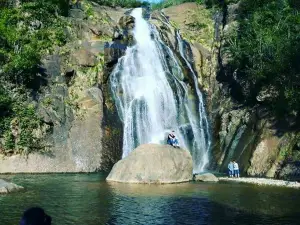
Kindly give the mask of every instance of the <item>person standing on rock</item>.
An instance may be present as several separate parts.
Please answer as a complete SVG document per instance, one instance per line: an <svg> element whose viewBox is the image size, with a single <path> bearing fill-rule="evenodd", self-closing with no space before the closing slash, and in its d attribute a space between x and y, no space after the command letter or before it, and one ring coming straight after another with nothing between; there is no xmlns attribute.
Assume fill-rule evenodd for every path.
<svg viewBox="0 0 300 225"><path fill-rule="evenodd" d="M233 177L234 173L234 168L233 163L231 160L228 165L228 169L229 177Z"/></svg>
<svg viewBox="0 0 300 225"><path fill-rule="evenodd" d="M233 161L234 176L238 178L240 176L239 173L239 166L237 162L235 161Z"/></svg>

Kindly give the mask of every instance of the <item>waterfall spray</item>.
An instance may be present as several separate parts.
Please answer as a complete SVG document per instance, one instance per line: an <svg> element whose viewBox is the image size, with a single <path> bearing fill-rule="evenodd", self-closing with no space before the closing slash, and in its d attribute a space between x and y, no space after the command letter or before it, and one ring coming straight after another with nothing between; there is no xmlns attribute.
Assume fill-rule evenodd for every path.
<svg viewBox="0 0 300 225"><path fill-rule="evenodd" d="M127 48L125 55L119 59L118 63L115 68L110 77L111 89L115 100L119 115L124 125L123 156L124 158L135 148L141 144L148 143L154 143L165 144L167 135L172 130L174 130L181 146L190 150L193 157L194 169L195 173L203 171L208 161L208 151L210 147L210 138L208 124L201 92L198 86L196 74L188 61L184 56L182 44L179 33L177 36L180 47L180 53L189 68L193 77L196 93L190 90L184 81L183 83L184 75L180 66L173 52L161 39L159 33L154 26L147 22L142 16L142 9L139 8L132 11L132 15L135 19L135 26L133 33L135 40L135 45Z"/></svg>

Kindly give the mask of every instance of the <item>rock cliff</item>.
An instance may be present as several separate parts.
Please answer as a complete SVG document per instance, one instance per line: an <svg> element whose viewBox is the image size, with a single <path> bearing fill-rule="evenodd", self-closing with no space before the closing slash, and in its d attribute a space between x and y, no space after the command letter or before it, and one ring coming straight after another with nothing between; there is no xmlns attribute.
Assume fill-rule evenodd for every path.
<svg viewBox="0 0 300 225"><path fill-rule="evenodd" d="M178 51L178 46L176 42L175 34L178 30L188 43L190 47L190 51L186 53L194 63L194 67L198 74L199 83L202 89L206 94L206 104L212 126L213 140L213 146L211 150L210 169L226 172L228 162L232 159L237 160L240 164L242 173L254 176L282 178L299 180L299 132L293 128L292 124L282 124L272 116L271 110L262 104L256 104L253 106L248 106L243 103L240 98L247 87L237 80L234 73L227 64L230 56L226 53L225 43L229 35L237 26L237 19L239 15L239 3L230 5L226 8L213 13L207 9L202 5L198 5L194 3L187 3L170 7L159 12L155 12L152 17L165 39L169 46ZM167 18L171 24L164 23Z"/></svg>
<svg viewBox="0 0 300 225"><path fill-rule="evenodd" d="M10 153L0 154L0 173L17 173L21 172L36 173L61 172L93 172L99 170L109 170L112 166L121 156L121 146L122 130L117 116L110 101L106 78L113 61L117 61L122 52L118 46L114 52L112 45L118 41L126 47L126 40L130 39L126 29L132 26L132 18L125 16L127 9L105 7L88 1L83 1L80 7L72 7L69 12L69 16L62 19L66 25L64 32L67 36L67 43L60 47L55 47L53 52L44 55L40 67L40 74L37 82L38 88L29 99L29 103L34 109L42 124L38 129L34 130L34 137L37 137L39 150L26 154ZM11 132L15 135L16 147L18 138L22 133L17 120L11 126ZM104 121L103 116L109 114ZM113 36L115 41L111 43ZM113 109L107 113L108 109Z"/></svg>
<svg viewBox="0 0 300 225"><path fill-rule="evenodd" d="M38 127L31 132L38 152L21 155L16 147L16 152L3 152L0 144L0 173L33 172L90 172L100 170L109 170L121 158L122 142L122 125L116 110L108 82L110 74L118 60L125 52L126 48L134 43L131 33L134 26L134 18L129 15L130 9L104 7L92 2L82 1L79 7L73 7L70 11L68 17L63 18L65 25L64 33L68 37L65 45L56 47L44 54L35 83L37 88L30 93L26 93L30 108L34 109L41 121ZM294 118L285 118L284 122L274 118L270 109L264 105L264 101L273 93L272 89L262 91L257 97L257 103L251 106L244 104L242 97L249 88L239 80L228 64L230 57L226 50L226 42L230 33L235 31L238 25L237 19L240 15L240 4L231 4L214 12L197 3L187 3L152 12L150 22L157 27L163 41L177 54L177 58L181 60L178 41L176 37L178 31L185 40L185 55L196 71L201 89L205 95L206 105L210 118L213 145L210 152L210 162L209 169L226 172L228 160L234 159L239 162L242 173L254 176L269 177L300 180L300 135ZM23 130L17 117L10 121L10 134L13 139L12 145L18 146ZM182 60L181 64L186 83L190 82L189 72ZM31 21L29 29L36 30L44 26L38 21Z"/></svg>

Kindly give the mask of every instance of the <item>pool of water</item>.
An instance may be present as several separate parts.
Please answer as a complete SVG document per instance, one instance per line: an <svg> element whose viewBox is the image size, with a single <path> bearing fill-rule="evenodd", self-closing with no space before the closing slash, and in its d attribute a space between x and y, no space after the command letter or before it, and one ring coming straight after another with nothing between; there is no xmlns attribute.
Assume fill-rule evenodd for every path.
<svg viewBox="0 0 300 225"><path fill-rule="evenodd" d="M135 224L200 224L225 225L230 224L281 225L300 224L300 191L295 189L272 187L261 187L245 184L221 183L217 184L197 183L191 183L167 185L149 185L109 184L105 182L105 174L55 174L51 175L9 175L0 177L22 185L27 189L23 192L6 195L0 195L0 225L17 225L24 209L34 206L42 206L48 214L52 216L54 225L89 225L112 224L128 225Z"/></svg>

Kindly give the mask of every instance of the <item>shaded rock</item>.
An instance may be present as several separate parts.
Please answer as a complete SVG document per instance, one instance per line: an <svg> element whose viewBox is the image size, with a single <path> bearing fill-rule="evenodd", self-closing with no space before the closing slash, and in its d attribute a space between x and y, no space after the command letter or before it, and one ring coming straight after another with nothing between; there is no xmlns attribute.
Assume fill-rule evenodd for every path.
<svg viewBox="0 0 300 225"><path fill-rule="evenodd" d="M1 179L0 180L0 194L5 194L19 191L24 189L24 188L13 183L10 183L5 181Z"/></svg>
<svg viewBox="0 0 300 225"><path fill-rule="evenodd" d="M133 29L134 27L135 22L135 18L131 16L127 15L122 17L121 17L119 21L119 24L122 29Z"/></svg>
<svg viewBox="0 0 300 225"><path fill-rule="evenodd" d="M279 174L279 178L284 179L300 181L300 162L298 161L296 162L290 162L285 165L281 170Z"/></svg>
<svg viewBox="0 0 300 225"><path fill-rule="evenodd" d="M206 173L202 174L198 174L194 176L194 180L196 181L209 182L218 182L219 180L216 176L210 173Z"/></svg>
<svg viewBox="0 0 300 225"><path fill-rule="evenodd" d="M106 43L104 51L104 58L107 66L111 68L112 67L118 62L118 59L124 55L127 48L127 45L120 43L122 42L116 41L114 42Z"/></svg>
<svg viewBox="0 0 300 225"><path fill-rule="evenodd" d="M150 144L146 144L140 146L133 151L129 156L121 160L115 164L112 170L109 175L106 179L108 181L123 182L128 183L171 183L186 182L192 180L192 173L193 165L192 158L189 151L182 149L174 148L170 146L166 145Z"/></svg>
<svg viewBox="0 0 300 225"><path fill-rule="evenodd" d="M100 54L104 54L104 52L105 42L101 41L94 41L90 43L90 50L93 54L97 55Z"/></svg>
<svg viewBox="0 0 300 225"><path fill-rule="evenodd" d="M46 76L50 78L53 77L59 76L61 73L61 59L59 55L48 55L50 56L46 56L42 61L41 69Z"/></svg>
<svg viewBox="0 0 300 225"><path fill-rule="evenodd" d="M227 10L227 23L229 23L238 19L239 18L239 14L241 2L239 1L238 3L234 4L229 4Z"/></svg>
<svg viewBox="0 0 300 225"><path fill-rule="evenodd" d="M83 10L79 9L70 9L69 14L70 17L77 19L84 19L86 16Z"/></svg>
<svg viewBox="0 0 300 225"><path fill-rule="evenodd" d="M89 51L85 49L81 49L77 51L73 54L73 58L75 62L75 63L79 64L78 65L91 67L96 65L97 64L97 60L96 56Z"/></svg>
<svg viewBox="0 0 300 225"><path fill-rule="evenodd" d="M110 37L113 36L114 31L112 25L110 24L102 24L96 23L99 21L92 23L90 23L88 24L89 28L94 35L101 37L102 35L106 35Z"/></svg>
<svg viewBox="0 0 300 225"><path fill-rule="evenodd" d="M266 87L261 90L258 94L256 98L256 99L258 102L262 102L270 100L277 97L279 94L277 90L276 91L275 87L271 86L270 87Z"/></svg>

